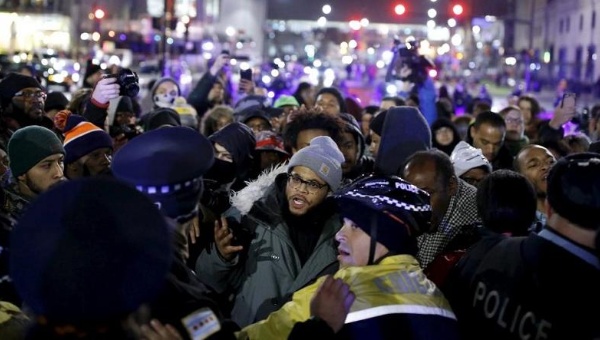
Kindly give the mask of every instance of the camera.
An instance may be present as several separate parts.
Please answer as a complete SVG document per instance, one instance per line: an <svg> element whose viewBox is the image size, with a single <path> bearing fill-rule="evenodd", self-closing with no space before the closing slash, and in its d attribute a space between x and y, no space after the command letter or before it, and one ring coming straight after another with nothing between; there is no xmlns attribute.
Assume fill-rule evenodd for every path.
<svg viewBox="0 0 600 340"><path fill-rule="evenodd" d="M389 82L396 80L406 81L417 84L423 83L428 77L428 69L435 67L435 65L426 57L418 54L418 43L414 41L402 43L400 39L396 38L392 49L393 57L389 65L386 76L386 81ZM400 73L401 69L406 66L412 71L409 76L403 77Z"/></svg>
<svg viewBox="0 0 600 340"><path fill-rule="evenodd" d="M118 125L116 126L110 126L109 129L109 135L113 138L115 138L123 134L125 139L130 140L135 137L141 134L141 132L137 129L135 125Z"/></svg>
<svg viewBox="0 0 600 340"><path fill-rule="evenodd" d="M106 75L109 77L113 77L117 79L117 83L120 87L120 96L126 96L134 98L138 95L140 89L139 84L139 78L137 73L127 68L120 68L117 74Z"/></svg>

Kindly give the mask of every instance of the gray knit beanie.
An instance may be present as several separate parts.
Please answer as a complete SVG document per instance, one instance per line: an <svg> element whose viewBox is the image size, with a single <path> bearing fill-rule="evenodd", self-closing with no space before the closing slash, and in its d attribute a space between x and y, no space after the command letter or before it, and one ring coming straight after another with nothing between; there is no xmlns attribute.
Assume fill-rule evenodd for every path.
<svg viewBox="0 0 600 340"><path fill-rule="evenodd" d="M309 168L328 184L332 191L336 191L340 186L342 178L342 172L341 165L344 161L344 157L337 145L329 136L320 136L314 138L310 141L310 145L300 150L291 157L288 168L291 169L295 166L303 166Z"/></svg>

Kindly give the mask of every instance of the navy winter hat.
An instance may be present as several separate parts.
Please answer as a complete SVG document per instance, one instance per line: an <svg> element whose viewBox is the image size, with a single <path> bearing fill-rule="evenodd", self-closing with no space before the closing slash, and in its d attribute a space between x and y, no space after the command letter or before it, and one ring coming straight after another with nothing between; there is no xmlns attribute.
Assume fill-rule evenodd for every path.
<svg viewBox="0 0 600 340"><path fill-rule="evenodd" d="M149 131L157 129L161 127L168 126L181 126L181 119L178 113L174 109L168 108L157 108L147 114L144 118L144 130Z"/></svg>
<svg viewBox="0 0 600 340"><path fill-rule="evenodd" d="M388 110L383 110L385 111L380 112L374 116L369 125L369 129L371 130L378 135L381 136L383 131L383 126Z"/></svg>
<svg viewBox="0 0 600 340"><path fill-rule="evenodd" d="M50 92L52 93L48 93L47 98L45 102L44 109L46 112L52 110L62 110L66 109L67 105L69 104L69 100L66 97L62 92Z"/></svg>
<svg viewBox="0 0 600 340"><path fill-rule="evenodd" d="M559 215L573 223L590 230L597 230L600 226L600 221L598 218L598 212L600 208L600 154L594 153L579 153L564 157L557 161L550 170L547 180L548 185L547 192L547 198L550 205Z"/></svg>
<svg viewBox="0 0 600 340"><path fill-rule="evenodd" d="M255 118L261 118L266 121L270 128L271 126L272 128L269 115L264 111L260 109L254 109L249 112L247 112L245 116L242 119L242 121L245 125L250 119Z"/></svg>
<svg viewBox="0 0 600 340"><path fill-rule="evenodd" d="M42 87L38 81L34 78L29 76L22 75L17 73L10 73L4 78L0 81L0 107L5 108L11 103L12 99L16 93L26 88L37 88L42 89Z"/></svg>
<svg viewBox="0 0 600 340"><path fill-rule="evenodd" d="M116 178L134 186L140 191L148 195L160 208L165 215L179 221L184 221L195 215L199 197L202 191L202 183L201 178L214 163L214 154L212 145L206 138L198 132L186 127L170 127L147 132L131 140L114 155L111 167L113 174Z"/></svg>
<svg viewBox="0 0 600 340"><path fill-rule="evenodd" d="M113 142L111 137L106 132L95 125L87 121L82 116L70 113L67 109L57 113L54 120L56 129L63 131L64 139L64 148L66 153L64 163L68 165L74 163L82 157L98 149L105 148L113 149Z"/></svg>
<svg viewBox="0 0 600 340"><path fill-rule="evenodd" d="M18 223L11 236L10 274L21 297L37 316L43 316L52 322L73 324L115 320L138 309L140 305L151 302L163 287L170 267L172 255L170 233L164 218L152 202L134 189L111 179L87 178L67 182L42 194L32 203Z"/></svg>
<svg viewBox="0 0 600 340"><path fill-rule="evenodd" d="M237 102L234 107L234 116L237 122L245 118L249 112L256 110L264 110L268 107L270 107L270 101L268 97L257 95L248 95Z"/></svg>
<svg viewBox="0 0 600 340"><path fill-rule="evenodd" d="M392 252L399 254L407 253L412 254L416 253L416 237L430 230L431 208L429 194L400 178L396 176L369 175L361 178L349 185L342 188L333 195L338 206L341 216L351 219L356 225L370 235L376 237L376 241L384 245ZM373 213L377 219L372 221ZM377 226L377 230L372 229Z"/></svg>

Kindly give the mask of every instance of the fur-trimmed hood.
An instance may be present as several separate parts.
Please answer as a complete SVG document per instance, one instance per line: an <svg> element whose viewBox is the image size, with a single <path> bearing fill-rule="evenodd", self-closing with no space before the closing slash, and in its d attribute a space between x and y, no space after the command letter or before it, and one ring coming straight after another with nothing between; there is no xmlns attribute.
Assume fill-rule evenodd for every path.
<svg viewBox="0 0 600 340"><path fill-rule="evenodd" d="M230 200L231 205L237 209L242 216L247 215L253 207L254 203L264 197L268 190L275 182L276 177L281 174L287 172L288 167L287 163L285 163L263 171L256 180L249 182L247 186L240 191L232 193Z"/></svg>

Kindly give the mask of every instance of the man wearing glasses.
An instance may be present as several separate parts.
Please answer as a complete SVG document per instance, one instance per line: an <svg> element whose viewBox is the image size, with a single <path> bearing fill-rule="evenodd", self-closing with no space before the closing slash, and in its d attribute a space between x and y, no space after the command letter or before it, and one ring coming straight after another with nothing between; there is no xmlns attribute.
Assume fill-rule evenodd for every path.
<svg viewBox="0 0 600 340"><path fill-rule="evenodd" d="M340 217L336 214L335 204L328 196L340 186L342 175L341 165L344 161L344 156L330 137L320 136L311 140L310 145L296 152L288 164L260 177L235 195L232 199L232 207L215 227L215 243L200 255L196 264L197 273L201 280L219 293L233 293L235 297L231 314L234 321L243 326L263 319L283 305L293 292L305 286L323 274L335 272L337 266L334 236L341 226Z"/></svg>
<svg viewBox="0 0 600 340"><path fill-rule="evenodd" d="M13 132L23 127L33 125L37 125L52 129L53 125L52 121L44 115L44 107L47 96L42 87L35 78L15 73L11 73L0 81L0 110L1 114L0 133L0 141L5 146Z"/></svg>

